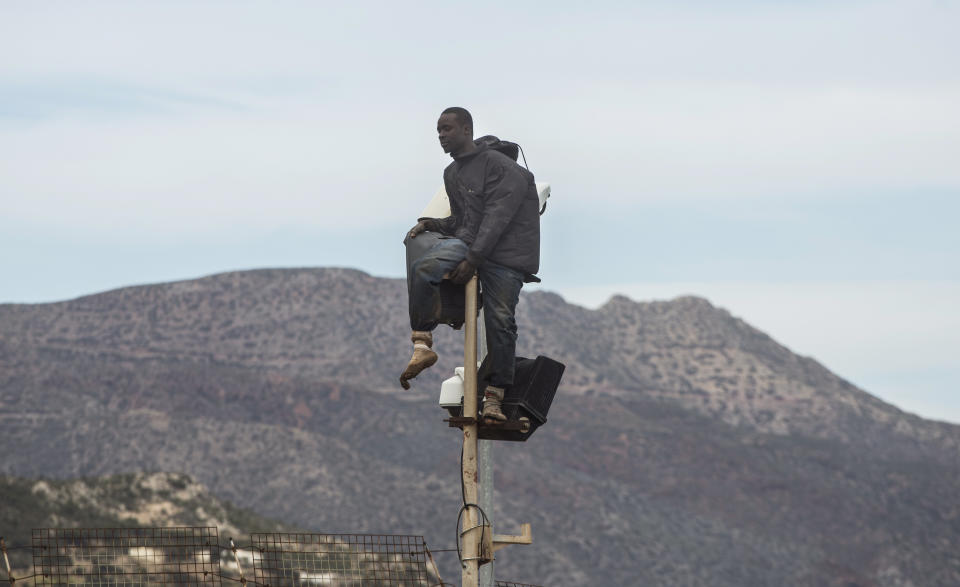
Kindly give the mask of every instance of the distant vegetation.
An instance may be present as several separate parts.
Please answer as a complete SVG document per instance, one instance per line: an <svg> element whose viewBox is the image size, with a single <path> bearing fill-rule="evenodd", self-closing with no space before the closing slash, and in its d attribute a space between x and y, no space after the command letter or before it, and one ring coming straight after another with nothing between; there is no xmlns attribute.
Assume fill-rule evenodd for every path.
<svg viewBox="0 0 960 587"><path fill-rule="evenodd" d="M159 473L155 474L125 474L75 480L27 479L0 475L0 536L4 537L10 550L11 565L19 569L22 577L31 566L30 550L32 528L83 528L161 527L174 526L216 526L220 528L222 545L232 536L240 543L247 543L246 535L253 532L291 531L291 527L268 519L211 496L204 487L185 475ZM224 536L225 531L234 533Z"/></svg>

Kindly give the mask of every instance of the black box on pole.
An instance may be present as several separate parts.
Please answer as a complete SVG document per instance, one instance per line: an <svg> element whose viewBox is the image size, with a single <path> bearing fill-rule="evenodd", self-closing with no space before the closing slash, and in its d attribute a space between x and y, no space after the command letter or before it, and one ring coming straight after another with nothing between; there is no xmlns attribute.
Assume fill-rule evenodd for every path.
<svg viewBox="0 0 960 587"><path fill-rule="evenodd" d="M505 389L505 397L501 409L510 421L528 418L530 425L527 431L499 429L495 426L480 426L477 434L480 439L516 441L525 441L542 425L546 423L549 410L565 369L565 365L547 357L539 356L535 359L517 357L513 385ZM482 398L482 392L486 385L486 368L487 364L486 359L478 372L478 389Z"/></svg>

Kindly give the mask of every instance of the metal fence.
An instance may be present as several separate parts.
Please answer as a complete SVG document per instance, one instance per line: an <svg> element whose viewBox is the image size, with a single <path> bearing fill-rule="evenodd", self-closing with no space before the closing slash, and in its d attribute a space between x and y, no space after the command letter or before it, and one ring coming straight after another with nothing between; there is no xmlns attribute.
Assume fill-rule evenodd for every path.
<svg viewBox="0 0 960 587"><path fill-rule="evenodd" d="M431 585L427 565L426 545L422 536L384 535L263 533L252 535L254 579L257 583L271 587L289 586L334 585L341 587L380 586L406 586L427 587Z"/></svg>
<svg viewBox="0 0 960 587"><path fill-rule="evenodd" d="M249 545L236 546L231 538L228 545L220 544L217 527L193 527L129 528L48 528L32 530L32 545L15 546L9 550L31 548L34 572L31 576L0 576L0 584L25 585L32 579L34 585L98 586L205 585L239 584L252 586L275 587L324 585L331 587L433 587L452 584L442 582L432 556L422 536L396 535L289 533L253 533ZM497 581L495 587L538 587L530 584ZM10 573L6 557L7 547L0 538L3 555L3 575ZM243 574L253 568L253 577Z"/></svg>
<svg viewBox="0 0 960 587"><path fill-rule="evenodd" d="M98 529L80 528L72 529L56 528L36 529L32 530L32 545L35 585L52 585L221 585L220 576L218 533L217 527L172 527L168 528L114 528Z"/></svg>

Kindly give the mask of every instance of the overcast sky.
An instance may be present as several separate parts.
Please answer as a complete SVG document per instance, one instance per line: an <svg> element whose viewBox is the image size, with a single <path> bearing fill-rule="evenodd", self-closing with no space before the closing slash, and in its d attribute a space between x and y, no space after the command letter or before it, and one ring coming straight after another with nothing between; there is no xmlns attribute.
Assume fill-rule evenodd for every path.
<svg viewBox="0 0 960 587"><path fill-rule="evenodd" d="M472 110L478 130L522 143L532 171L554 189L543 223L542 287L594 308L617 292L641 300L702 295L875 395L922 416L960 423L960 167L960 2L722 2L511 2L3 2L0 11L0 302L47 302L129 285L190 278L228 270L283 266L351 266L382 276L403 275L402 235L440 184L442 167L449 161L435 142L435 121L442 108L457 104Z"/></svg>

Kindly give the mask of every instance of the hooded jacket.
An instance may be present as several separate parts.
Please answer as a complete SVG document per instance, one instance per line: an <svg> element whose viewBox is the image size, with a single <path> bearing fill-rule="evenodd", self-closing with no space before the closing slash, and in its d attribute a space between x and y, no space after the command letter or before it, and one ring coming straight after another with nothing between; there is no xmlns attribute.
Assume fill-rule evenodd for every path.
<svg viewBox="0 0 960 587"><path fill-rule="evenodd" d="M451 216L441 219L426 219L427 229L463 240L468 246L467 261L479 268L488 260L524 273L528 281L539 281L533 276L539 270L539 201L533 174L505 155L480 142L476 151L457 157L444 171L444 185L450 202Z"/></svg>

